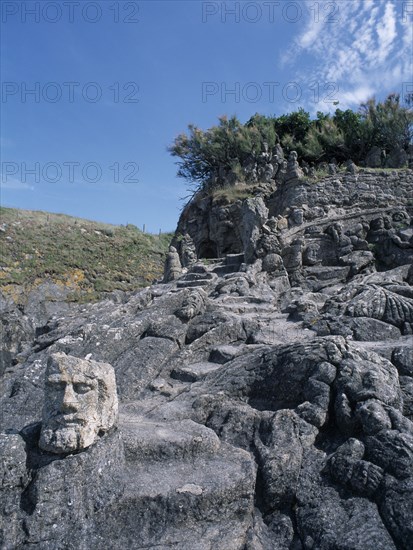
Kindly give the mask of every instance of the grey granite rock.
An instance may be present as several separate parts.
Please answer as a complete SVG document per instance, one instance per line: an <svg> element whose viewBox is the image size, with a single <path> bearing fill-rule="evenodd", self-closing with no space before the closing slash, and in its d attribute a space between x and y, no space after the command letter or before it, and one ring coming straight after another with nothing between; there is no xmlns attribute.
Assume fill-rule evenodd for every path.
<svg viewBox="0 0 413 550"><path fill-rule="evenodd" d="M412 216L411 195L413 171L373 171L349 164L347 172L339 168L320 181L306 179L293 154L287 163L280 151L267 151L252 169L270 182L254 182L249 199L231 201L217 197L197 196L183 211L173 244L183 269L176 262L163 283L94 304L54 307L33 296L27 308L2 300L3 348L0 392L1 544L6 550L32 548L40 550L144 548L195 550L404 550L411 549L413 497ZM100 364L115 374L119 403L119 421L101 422L94 410L114 383L97 385L99 397L85 408L81 426L86 432L89 419L97 421L90 440L79 445L50 446L43 436L61 408L47 406L42 417L45 387L49 392L50 365L57 361L78 365L83 376L98 379ZM69 396L76 383L72 374L64 379ZM58 398L51 403L72 407Z"/></svg>

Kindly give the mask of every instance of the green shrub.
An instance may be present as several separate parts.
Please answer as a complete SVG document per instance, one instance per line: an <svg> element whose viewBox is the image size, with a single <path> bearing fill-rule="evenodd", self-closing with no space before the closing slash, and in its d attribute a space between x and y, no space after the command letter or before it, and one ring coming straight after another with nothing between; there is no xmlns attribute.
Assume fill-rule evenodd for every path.
<svg viewBox="0 0 413 550"><path fill-rule="evenodd" d="M403 106L398 94L390 94L383 102L377 102L374 98L361 105L358 112L349 109L343 111L337 108L333 116L318 111L316 119L311 120L310 114L303 109L276 117L255 114L243 125L234 115L230 118L220 117L218 125L204 131L191 124L188 134L180 134L169 148L170 153L178 159L178 176L184 178L195 185L195 191L217 189L233 181L241 182L245 181L244 166L252 161L259 163L264 151L273 149L276 144L280 143L287 154L295 149L301 160L312 163L334 159L340 162L350 158L357 163L364 159L368 151L374 146L378 146L387 153L396 147L407 149L413 138L413 118L412 101Z"/></svg>

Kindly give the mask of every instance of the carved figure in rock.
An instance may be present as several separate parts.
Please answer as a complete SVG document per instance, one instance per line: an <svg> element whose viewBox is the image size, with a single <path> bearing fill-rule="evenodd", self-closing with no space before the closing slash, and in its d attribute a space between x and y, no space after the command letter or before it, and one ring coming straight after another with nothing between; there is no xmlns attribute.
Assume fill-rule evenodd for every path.
<svg viewBox="0 0 413 550"><path fill-rule="evenodd" d="M270 163L268 163L259 168L258 173L260 181L262 181L268 183L273 179L275 173L273 165Z"/></svg>
<svg viewBox="0 0 413 550"><path fill-rule="evenodd" d="M207 295L205 291L201 288L196 288L198 289L191 290L188 294L183 300L182 307L178 309L175 313L175 315L184 321L188 321L194 317L199 314L204 313L206 307Z"/></svg>
<svg viewBox="0 0 413 550"><path fill-rule="evenodd" d="M387 237L387 230L385 229L385 225L383 217L373 219L370 223L370 228L368 234L368 238L369 242L376 243L380 243L383 239L383 238Z"/></svg>
<svg viewBox="0 0 413 550"><path fill-rule="evenodd" d="M102 435L110 430L115 424L117 420L118 406L114 368L110 364L81 359L61 353L56 353L49 357L46 371L45 386L45 397L39 446L43 450L58 454L72 453L86 449L90 446Z"/></svg>
<svg viewBox="0 0 413 550"><path fill-rule="evenodd" d="M328 227L325 232L331 236L338 249L338 256L340 257L344 256L348 254L353 251L353 246L350 238L346 235L344 233L342 224L340 222L336 222Z"/></svg>
<svg viewBox="0 0 413 550"><path fill-rule="evenodd" d="M294 226L301 225L304 221L304 210L300 208L293 208L290 213L288 218L290 223L290 225Z"/></svg>
<svg viewBox="0 0 413 550"><path fill-rule="evenodd" d="M263 142L263 146L264 150L261 154L261 158L264 159L265 162L267 162L271 161L272 157L272 154L269 150L268 144L267 142Z"/></svg>
<svg viewBox="0 0 413 550"><path fill-rule="evenodd" d="M278 165L278 169L275 178L276 183L281 183L285 181L287 172L287 167L288 163L285 159L281 159Z"/></svg>
<svg viewBox="0 0 413 550"><path fill-rule="evenodd" d="M222 295L229 294L237 294L240 296L245 296L249 294L250 286L246 276L236 274L227 279L225 279L217 285L216 290L217 293Z"/></svg>
<svg viewBox="0 0 413 550"><path fill-rule="evenodd" d="M269 150L268 145L265 141L263 144L264 151L261 152L258 158L258 177L259 181L263 181L264 182L269 183L275 174L274 166L271 163L272 158L272 154Z"/></svg>
<svg viewBox="0 0 413 550"><path fill-rule="evenodd" d="M368 234L368 241L375 244L389 244L392 242L397 246L401 248L412 248L413 246L411 242L400 237L392 225L392 221L389 217L386 216L372 220ZM407 223L408 219L403 212L394 214L393 218L396 223Z"/></svg>
<svg viewBox="0 0 413 550"><path fill-rule="evenodd" d="M276 143L272 150L272 156L274 161L274 157L278 163L279 162L283 159L284 159L284 153L280 143Z"/></svg>
<svg viewBox="0 0 413 550"><path fill-rule="evenodd" d="M170 246L168 254L166 259L164 271L164 282L166 283L178 279L182 274L182 268L178 252L174 246Z"/></svg>
<svg viewBox="0 0 413 550"><path fill-rule="evenodd" d="M282 258L290 279L291 284L298 285L301 281L301 276L300 276L302 265L302 254L304 243L303 239L295 239L290 246L284 249Z"/></svg>
<svg viewBox="0 0 413 550"><path fill-rule="evenodd" d="M303 264L307 266L313 266L321 264L322 260L319 258L320 246L318 243L310 243L305 249L303 253Z"/></svg>
<svg viewBox="0 0 413 550"><path fill-rule="evenodd" d="M286 248L283 258L284 264L288 272L297 270L301 269L302 265L302 252L304 244L303 239L295 239L288 248Z"/></svg>
<svg viewBox="0 0 413 550"><path fill-rule="evenodd" d="M241 239L243 245L245 258L245 263L252 263L256 257L257 251L257 243L260 237L262 227L268 218L268 209L265 204L264 200L261 197L247 198L243 203L242 208Z"/></svg>
<svg viewBox="0 0 413 550"><path fill-rule="evenodd" d="M258 181L257 170L257 163L254 155L249 155L244 162L242 166L243 171L245 175L247 181L251 183L255 183Z"/></svg>
<svg viewBox="0 0 413 550"><path fill-rule="evenodd" d="M352 160L347 160L344 165L346 169L346 173L347 172L354 175L355 174L357 173L357 167L355 164Z"/></svg>
<svg viewBox="0 0 413 550"><path fill-rule="evenodd" d="M380 168L383 164L384 157L382 152L386 153L381 148L377 146L373 146L369 151L367 154L365 161L365 165L368 167L373 168Z"/></svg>
<svg viewBox="0 0 413 550"><path fill-rule="evenodd" d="M409 216L405 211L401 210L397 211L392 214L392 222L398 224L402 224L409 225L410 221L411 221Z"/></svg>
<svg viewBox="0 0 413 550"><path fill-rule="evenodd" d="M349 233L349 237L354 248L354 250L368 250L368 243L366 237L369 227L368 223L358 223Z"/></svg>
<svg viewBox="0 0 413 550"><path fill-rule="evenodd" d="M282 246L281 245L276 232L267 231L267 227L263 225L263 231L261 236L257 244L257 253L259 257L261 257L271 253L276 254L280 254Z"/></svg>
<svg viewBox="0 0 413 550"><path fill-rule="evenodd" d="M368 250L358 250L350 253L341 257L340 260L341 263L350 267L350 277L362 272L365 273L370 273L376 271L375 264L375 258L373 253Z"/></svg>
<svg viewBox="0 0 413 550"><path fill-rule="evenodd" d="M285 177L286 181L296 179L303 178L304 174L298 162L298 156L296 151L291 151L291 152L288 158L287 169Z"/></svg>
<svg viewBox="0 0 413 550"><path fill-rule="evenodd" d="M393 168L400 168L407 167L408 163L408 154L404 149L399 147L392 150L386 160L386 167Z"/></svg>
<svg viewBox="0 0 413 550"><path fill-rule="evenodd" d="M387 217L373 219L370 225L370 229L367 235L367 240L376 246L375 251L376 256L383 265L391 267L402 265L413 262L413 238L409 238L404 232L397 231L393 228L391 219Z"/></svg>

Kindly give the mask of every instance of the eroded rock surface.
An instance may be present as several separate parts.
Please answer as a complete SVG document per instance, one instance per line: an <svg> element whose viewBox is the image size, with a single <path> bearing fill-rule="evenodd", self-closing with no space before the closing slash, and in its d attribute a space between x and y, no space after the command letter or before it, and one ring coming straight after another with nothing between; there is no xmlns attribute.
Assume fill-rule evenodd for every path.
<svg viewBox="0 0 413 550"><path fill-rule="evenodd" d="M201 201L183 211L178 252L185 269L142 291L54 315L36 335L30 315L4 305L6 349L0 399L1 505L1 547L42 549L145 548L195 550L411 550L413 537L413 344L412 211L407 200L413 184L412 171L374 173L350 166L349 171L332 173L322 182L307 182L293 154L274 179L268 167L258 198L222 205ZM120 418L116 420L115 378ZM68 421L79 415L76 427ZM43 409L45 388L48 405Z"/></svg>

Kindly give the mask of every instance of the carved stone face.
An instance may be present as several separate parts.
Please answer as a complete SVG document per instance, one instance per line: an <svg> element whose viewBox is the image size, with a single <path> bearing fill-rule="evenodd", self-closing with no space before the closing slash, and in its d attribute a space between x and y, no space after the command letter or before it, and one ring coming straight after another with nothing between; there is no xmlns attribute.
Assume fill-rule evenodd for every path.
<svg viewBox="0 0 413 550"><path fill-rule="evenodd" d="M320 248L319 244L315 243L311 243L305 250L303 257L305 264L308 265L313 266L311 265L316 265L321 262L321 261L318 256Z"/></svg>
<svg viewBox="0 0 413 550"><path fill-rule="evenodd" d="M370 228L372 231L376 231L384 229L384 222L383 218L377 218L373 220L372 220L370 224Z"/></svg>
<svg viewBox="0 0 413 550"><path fill-rule="evenodd" d="M94 443L98 437L109 430L116 421L118 404L117 400L115 376L111 365L93 361L83 360L60 353L55 353L49 359L46 374L45 397L43 412L43 421L39 445L44 450L58 454L74 452L85 449Z"/></svg>

